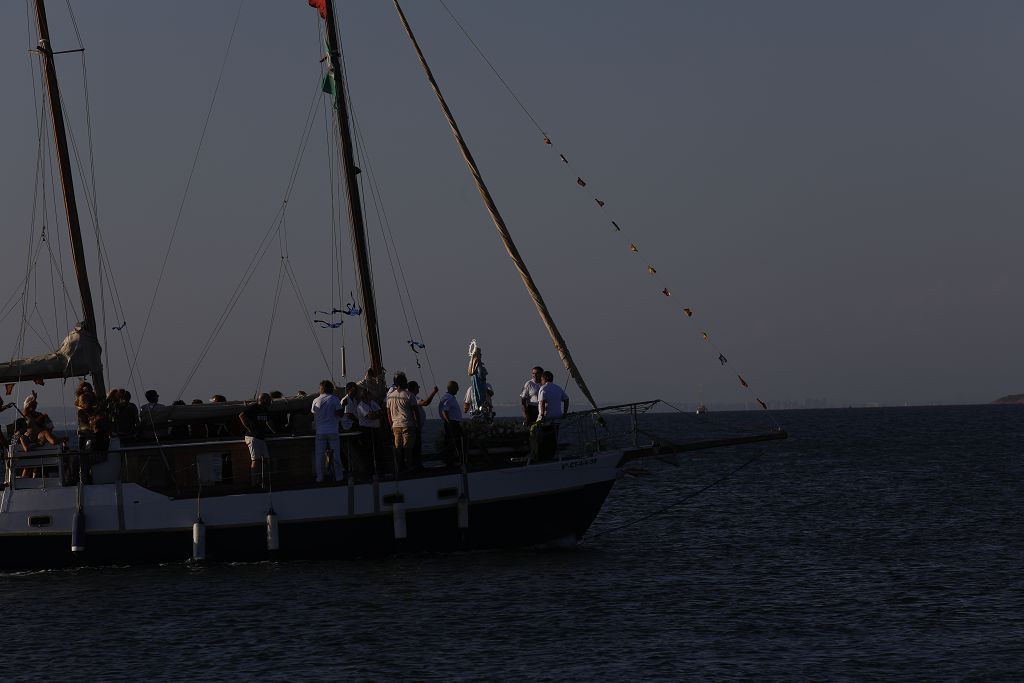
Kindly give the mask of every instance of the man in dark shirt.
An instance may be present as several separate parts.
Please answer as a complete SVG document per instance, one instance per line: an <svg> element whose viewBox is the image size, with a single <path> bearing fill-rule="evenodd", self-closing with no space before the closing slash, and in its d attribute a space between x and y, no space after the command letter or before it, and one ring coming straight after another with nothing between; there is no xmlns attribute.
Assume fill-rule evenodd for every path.
<svg viewBox="0 0 1024 683"><path fill-rule="evenodd" d="M250 479L253 486L265 486L263 474L265 469L264 461L270 457L265 439L268 433L273 433L274 429L268 408L272 400L269 394L261 393L254 404L249 405L239 415L240 422L245 430L245 442L249 448L251 457ZM257 474L257 459L261 465L260 472Z"/></svg>

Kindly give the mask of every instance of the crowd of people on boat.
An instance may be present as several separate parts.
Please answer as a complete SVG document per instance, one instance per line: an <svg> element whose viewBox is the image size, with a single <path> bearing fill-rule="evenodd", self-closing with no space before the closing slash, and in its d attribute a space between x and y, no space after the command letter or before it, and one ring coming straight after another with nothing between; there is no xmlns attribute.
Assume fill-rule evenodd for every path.
<svg viewBox="0 0 1024 683"><path fill-rule="evenodd" d="M156 390L148 390L141 408L133 404L131 393L123 388L110 390L105 397L97 396L91 383L82 380L77 387L75 397L80 452L106 452L112 436L156 441L242 436L251 455L250 483L261 485L265 461L270 456L266 439L273 435L314 434L313 473L316 482L323 482L327 466L339 482L353 470L411 472L422 468L423 437L428 408L440 391L436 386L421 399L421 386L401 371L394 374L390 385L386 384L381 371L371 368L359 382L349 382L339 389L329 380L321 381L318 394L312 401L308 412L271 410L275 400L285 398L280 391L260 393L254 402L245 402L235 421L230 413L220 414L213 420L167 420L168 412ZM458 381L449 380L438 403L437 415L443 426L442 460L457 467L465 456L463 422L466 418L489 423L494 417L493 392L478 352L470 365L470 382L460 402ZM534 366L519 396L523 419L529 429L532 454L539 457L545 428L550 429L568 410L569 397L554 381L553 373ZM67 447L67 439L58 439L49 416L39 411L36 391L26 398L14 427L14 438L24 451L47 445ZM227 403L226 397L216 393L208 402L196 398L190 404ZM9 443L0 432L0 445L6 449ZM0 406L0 412L15 406L10 403ZM171 407L187 404L179 399Z"/></svg>

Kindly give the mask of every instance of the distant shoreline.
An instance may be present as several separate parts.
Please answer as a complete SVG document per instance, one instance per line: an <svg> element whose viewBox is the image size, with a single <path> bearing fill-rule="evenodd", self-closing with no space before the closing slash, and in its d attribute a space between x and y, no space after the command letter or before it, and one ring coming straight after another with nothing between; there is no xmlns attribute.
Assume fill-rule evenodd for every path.
<svg viewBox="0 0 1024 683"><path fill-rule="evenodd" d="M1024 394L1014 394L1012 395L1007 395L996 400L991 403L995 404L1024 404Z"/></svg>

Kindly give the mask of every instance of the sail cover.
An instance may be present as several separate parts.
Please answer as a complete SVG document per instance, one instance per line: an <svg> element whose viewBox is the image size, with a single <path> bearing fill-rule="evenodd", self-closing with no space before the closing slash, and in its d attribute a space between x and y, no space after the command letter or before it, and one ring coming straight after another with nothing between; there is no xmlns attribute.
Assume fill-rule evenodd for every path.
<svg viewBox="0 0 1024 683"><path fill-rule="evenodd" d="M83 376L101 369L101 347L95 335L83 328L83 324L79 323L65 338L58 349L52 353L15 360L7 363L0 363L0 382L11 382Z"/></svg>

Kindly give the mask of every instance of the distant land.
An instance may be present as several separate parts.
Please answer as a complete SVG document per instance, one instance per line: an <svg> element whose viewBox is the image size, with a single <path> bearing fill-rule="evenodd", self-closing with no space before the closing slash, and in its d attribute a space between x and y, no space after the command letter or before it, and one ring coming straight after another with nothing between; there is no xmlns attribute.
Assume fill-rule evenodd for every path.
<svg viewBox="0 0 1024 683"><path fill-rule="evenodd" d="M1000 398L992 402L994 404L1024 404L1024 394L1016 394L1014 395L1008 395Z"/></svg>

